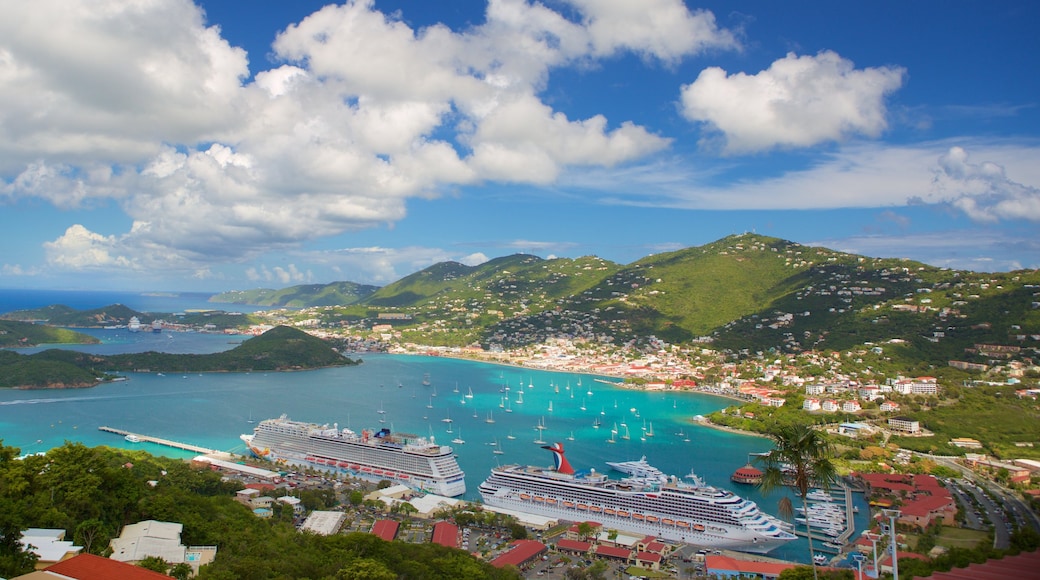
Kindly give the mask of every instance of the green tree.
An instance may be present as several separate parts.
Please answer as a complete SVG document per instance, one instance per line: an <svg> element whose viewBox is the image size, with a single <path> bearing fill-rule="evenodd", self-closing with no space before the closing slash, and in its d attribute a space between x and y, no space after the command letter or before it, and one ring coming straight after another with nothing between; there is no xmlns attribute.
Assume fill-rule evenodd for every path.
<svg viewBox="0 0 1040 580"><path fill-rule="evenodd" d="M150 570L164 574L166 574L169 568L169 564L162 558L155 556L148 556L138 562L137 566Z"/></svg>
<svg viewBox="0 0 1040 580"><path fill-rule="evenodd" d="M339 570L336 575L336 580L395 580L398 576L381 561L369 558L359 558L354 560Z"/></svg>
<svg viewBox="0 0 1040 580"><path fill-rule="evenodd" d="M181 562L172 567L169 573L170 576L179 580L187 580L193 575L193 570L191 566L185 562Z"/></svg>
<svg viewBox="0 0 1040 580"><path fill-rule="evenodd" d="M832 446L822 433L808 426L802 425L785 425L778 428L770 434L774 441L775 447L769 453L756 457L755 461L763 467L763 475L760 487L765 495L786 485L791 485L801 499L803 509L807 512L807 496L810 490L815 487L830 488L837 476L836 468L832 460L835 455ZM789 498L785 497L779 500L779 512L785 518L793 517L794 510ZM806 530L811 558L814 554L812 528L807 525ZM812 559L813 579L818 580L817 566Z"/></svg>
<svg viewBox="0 0 1040 580"><path fill-rule="evenodd" d="M74 538L76 542L83 546L85 552L98 555L107 548L110 539L109 535L105 530L104 523L99 519L93 518L80 522L77 526L74 532Z"/></svg>

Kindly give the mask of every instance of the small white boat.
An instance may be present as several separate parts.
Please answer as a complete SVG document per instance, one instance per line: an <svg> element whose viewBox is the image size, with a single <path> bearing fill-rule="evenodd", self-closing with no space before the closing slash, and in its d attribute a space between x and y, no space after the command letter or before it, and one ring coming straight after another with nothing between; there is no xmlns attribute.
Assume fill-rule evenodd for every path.
<svg viewBox="0 0 1040 580"><path fill-rule="evenodd" d="M133 434L127 434L124 438L126 442L133 443L140 443L142 440L137 435Z"/></svg>

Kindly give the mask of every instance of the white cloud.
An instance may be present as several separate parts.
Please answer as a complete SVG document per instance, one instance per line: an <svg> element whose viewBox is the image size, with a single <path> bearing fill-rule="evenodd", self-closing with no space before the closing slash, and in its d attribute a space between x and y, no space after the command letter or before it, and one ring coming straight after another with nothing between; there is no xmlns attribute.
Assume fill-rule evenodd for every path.
<svg viewBox="0 0 1040 580"><path fill-rule="evenodd" d="M732 32L718 28L713 13L705 11L696 11L691 13L684 3L678 0L642 0L636 3L629 0L569 0L570 3L580 8L584 15L584 23L589 32L595 55L610 55L622 49L626 49L652 56L665 61L676 60L683 56L714 48L731 49L739 48L739 44Z"/></svg>
<svg viewBox="0 0 1040 580"><path fill-rule="evenodd" d="M81 270L114 267L125 268L135 267L131 259L119 254L120 244L115 236L104 236L90 231L79 223L68 228L64 234L55 240L44 244L50 265L73 270Z"/></svg>
<svg viewBox="0 0 1040 580"><path fill-rule="evenodd" d="M669 141L623 119L570 119L537 98L555 67L584 66L594 59L629 51L668 62L711 48L736 48L732 33L717 27L710 12L689 12L679 0L655 0L653 10L635 10L623 3L574 2L573 18L526 0L491 0L484 23L457 32L440 25L414 30L397 16L380 13L371 0L356 0L325 7L281 32L273 42L275 65L248 78L247 55L205 22L203 10L186 0L69 2L45 0L4 5L0 19L0 195L15 199L31 196L68 209L115 201L134 223L128 233L71 230L47 246L51 265L67 267L182 267L193 274L220 260L252 258L266 251L286 249L313 239L392 223L405 217L409 199L435 197L443 189L487 180L548 184L569 166L618 166L667 147Z"/></svg>
<svg viewBox="0 0 1040 580"><path fill-rule="evenodd" d="M937 195L976 221L993 223L1002 220L1024 219L1031 221L1040 221L1040 188L1013 181L1007 177L1005 167L993 162L970 163L967 149L954 146L940 157L938 162L939 168L935 173L934 186Z"/></svg>
<svg viewBox="0 0 1040 580"><path fill-rule="evenodd" d="M746 153L781 147L806 147L829 141L839 141L854 135L877 136L887 127L884 97L901 86L905 70L898 67L879 67L856 70L852 62L831 51L824 51L815 56L797 56L792 53L755 75L737 73L730 75L719 67L704 69L693 83L683 86L681 91L682 113L689 121L704 122L709 129L721 133L724 150L730 153Z"/></svg>

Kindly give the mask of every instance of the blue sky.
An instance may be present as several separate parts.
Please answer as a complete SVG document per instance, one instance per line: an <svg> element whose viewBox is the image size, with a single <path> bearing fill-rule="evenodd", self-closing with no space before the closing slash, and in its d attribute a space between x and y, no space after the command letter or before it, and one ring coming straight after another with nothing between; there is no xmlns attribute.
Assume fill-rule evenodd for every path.
<svg viewBox="0 0 1040 580"><path fill-rule="evenodd" d="M1040 267L1040 35L1040 3L1024 1L804 2L683 3L677 0L358 1L335 5L301 1L38 1L0 6L0 287L214 291L347 280L382 285L445 259L471 264L520 251L548 258L594 255L621 263L749 231L871 256L905 257L944 267L991 271Z"/></svg>

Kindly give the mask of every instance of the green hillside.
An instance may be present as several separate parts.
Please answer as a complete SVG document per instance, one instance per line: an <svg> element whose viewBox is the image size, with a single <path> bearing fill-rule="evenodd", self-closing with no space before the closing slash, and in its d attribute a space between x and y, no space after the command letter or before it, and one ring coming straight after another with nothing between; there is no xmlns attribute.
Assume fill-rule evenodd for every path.
<svg viewBox="0 0 1040 580"><path fill-rule="evenodd" d="M8 351L0 351L0 387L40 388L78 386L91 386L98 383L108 373L136 371L177 373L184 372L230 372L298 370L359 364L337 352L326 342L291 327L277 327L259 336L250 339L233 349L226 352L202 355L192 354L174 354L151 352L104 356L59 349L53 349L30 355L22 355Z"/></svg>
<svg viewBox="0 0 1040 580"><path fill-rule="evenodd" d="M278 290L265 288L239 291L229 291L212 296L208 301L216 303L247 304L252 305L297 308L316 306L347 305L355 303L366 298L376 291L379 287L349 282L335 282L328 284L315 284L294 286Z"/></svg>
<svg viewBox="0 0 1040 580"><path fill-rule="evenodd" d="M94 337L66 329L11 320L0 320L0 348L9 347L28 347L43 344L92 344L100 342Z"/></svg>
<svg viewBox="0 0 1040 580"><path fill-rule="evenodd" d="M121 304L113 304L101 308L86 310L78 310L62 305L55 305L37 309L13 311L3 314L0 318L11 320L23 320L40 321L52 326L58 326L88 328L110 326L125 326L133 316L137 316L142 323L150 323L153 318L148 314L137 312Z"/></svg>

